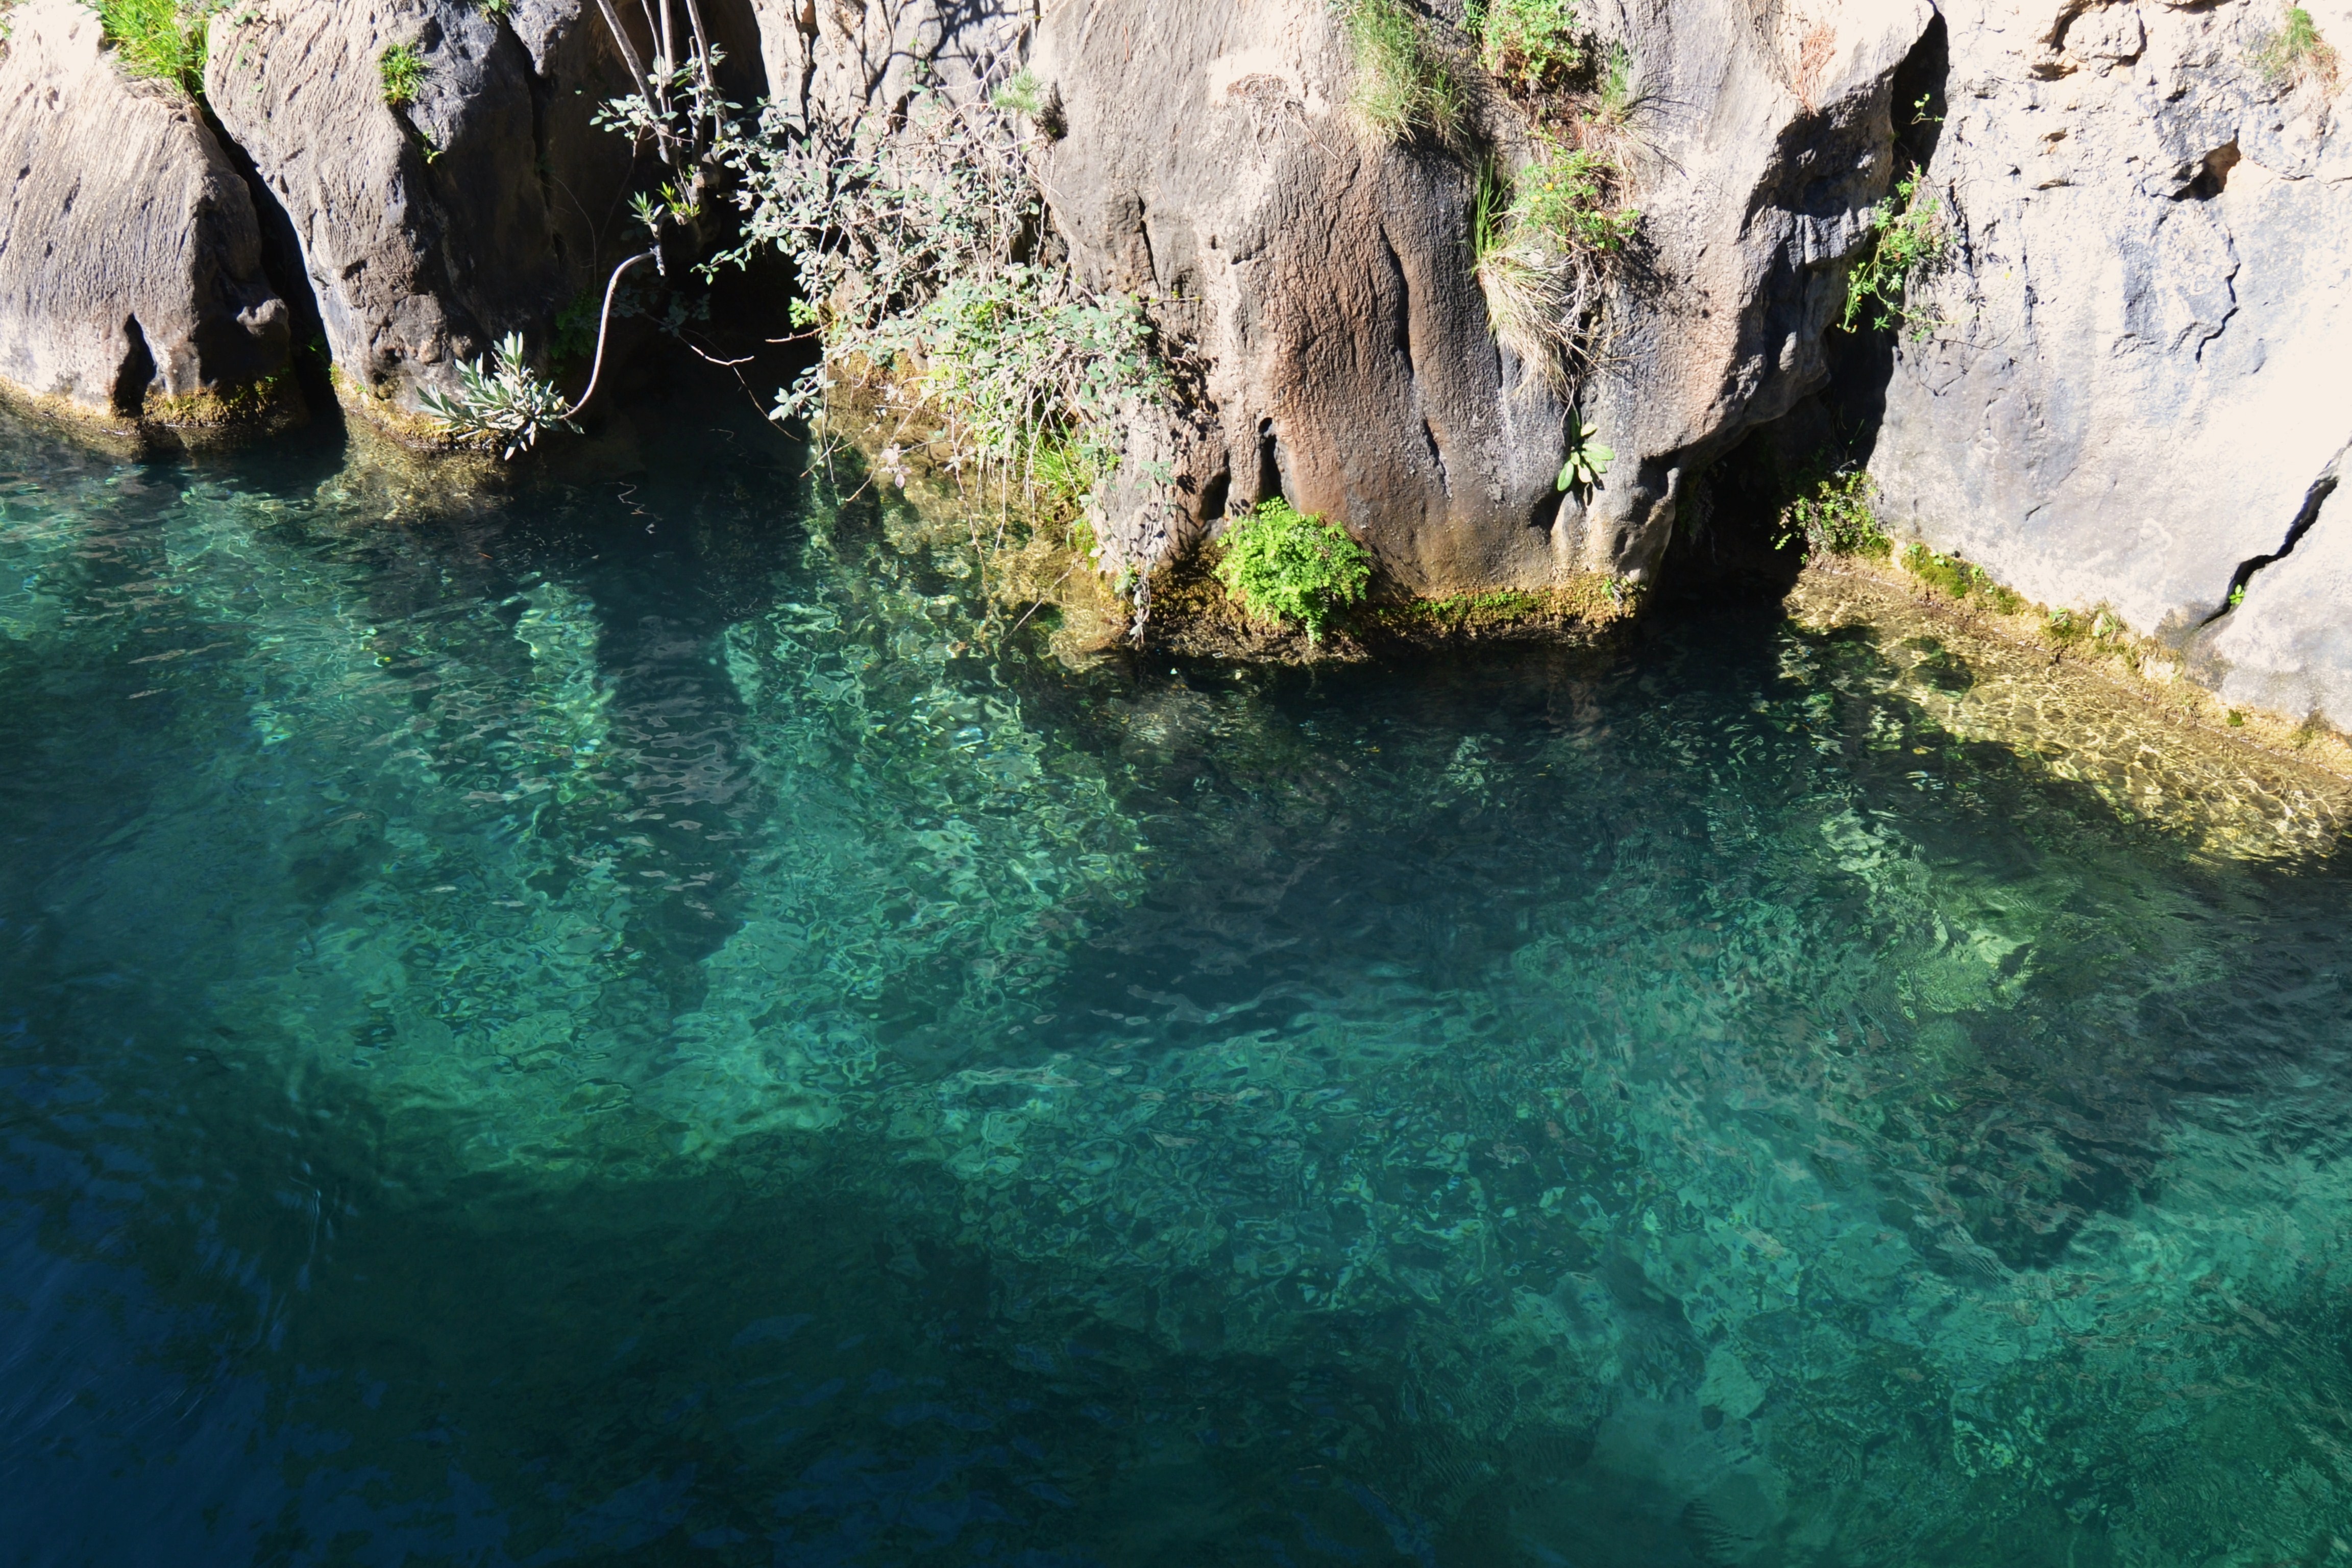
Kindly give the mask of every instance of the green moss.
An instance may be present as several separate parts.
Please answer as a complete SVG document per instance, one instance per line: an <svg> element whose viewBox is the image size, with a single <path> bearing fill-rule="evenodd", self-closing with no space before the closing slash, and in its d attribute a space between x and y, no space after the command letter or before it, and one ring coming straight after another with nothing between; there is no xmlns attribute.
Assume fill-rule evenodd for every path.
<svg viewBox="0 0 2352 1568"><path fill-rule="evenodd" d="M2000 615L2016 615L2029 608L2028 601L1990 576L1982 568L1957 557L1944 555L1915 542L1903 547L1896 563L1916 579L1956 600L1977 598Z"/></svg>
<svg viewBox="0 0 2352 1568"><path fill-rule="evenodd" d="M290 372L280 372L222 392L199 392L170 397L149 397L140 415L142 423L178 429L199 429L268 423L289 416L297 395Z"/></svg>
<svg viewBox="0 0 2352 1568"><path fill-rule="evenodd" d="M1382 601L1366 605L1362 614L1388 631L1407 635L1469 636L1519 627L1604 626L1629 617L1639 607L1639 585L1608 574L1580 574L1564 584L1537 590L1498 589L1469 594Z"/></svg>

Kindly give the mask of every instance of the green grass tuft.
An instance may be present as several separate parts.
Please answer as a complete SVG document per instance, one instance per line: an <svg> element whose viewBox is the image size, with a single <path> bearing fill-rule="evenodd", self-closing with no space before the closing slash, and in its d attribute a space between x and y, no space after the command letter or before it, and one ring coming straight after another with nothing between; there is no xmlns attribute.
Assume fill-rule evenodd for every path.
<svg viewBox="0 0 2352 1568"><path fill-rule="evenodd" d="M1640 212L1618 204L1613 195L1624 176L1613 160L1591 151L1544 143L1542 155L1508 180L1492 159L1481 166L1472 213L1474 265L1497 339L1556 383L1564 384L1589 357L1591 324L1611 279L1640 226Z"/></svg>
<svg viewBox="0 0 2352 1568"><path fill-rule="evenodd" d="M1297 512L1287 501L1276 498L1230 522L1223 538L1223 554L1214 574L1235 600L1255 619L1303 625L1310 640L1318 642L1331 615L1361 598L1370 583L1370 552L1337 523Z"/></svg>
<svg viewBox="0 0 2352 1568"><path fill-rule="evenodd" d="M403 43L387 47L378 58L383 103L391 107L401 108L415 102L427 70L425 60L413 44Z"/></svg>
<svg viewBox="0 0 2352 1568"><path fill-rule="evenodd" d="M95 0L91 6L100 19L102 36L114 48L120 66L131 78L171 81L194 97L201 97L206 59L208 20L221 0Z"/></svg>
<svg viewBox="0 0 2352 1568"><path fill-rule="evenodd" d="M2289 5L2281 26L2266 37L2255 61L2276 86L2288 89L2315 80L2332 91L2339 78L2340 63L2336 49L2321 38L2312 15L2303 6Z"/></svg>
<svg viewBox="0 0 2352 1568"><path fill-rule="evenodd" d="M1354 74L1351 106L1369 129L1391 142L1403 142L1425 139L1450 145L1461 139L1467 121L1467 103L1461 85L1418 16L1400 0L1333 0L1349 48Z"/></svg>

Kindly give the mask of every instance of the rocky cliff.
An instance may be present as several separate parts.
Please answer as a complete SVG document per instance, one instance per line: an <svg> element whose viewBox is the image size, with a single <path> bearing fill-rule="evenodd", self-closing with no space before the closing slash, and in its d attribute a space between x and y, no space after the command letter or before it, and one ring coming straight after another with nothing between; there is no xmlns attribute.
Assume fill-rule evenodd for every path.
<svg viewBox="0 0 2352 1568"><path fill-rule="evenodd" d="M1346 524L1396 588L1426 595L1643 580L1700 521L1695 482L1718 458L1825 388L1833 359L1874 363L1861 437L1888 523L2053 606L2108 607L2234 700L2352 724L2352 647L2339 628L2352 552L2327 510L2352 429L2345 377L2352 201L2331 73L2273 47L2284 13L2264 0L2179 5L2075 0L1596 0L1580 24L1623 75L1606 153L1640 222L1580 327L1589 353L1563 371L1497 325L1471 237L1484 166L1523 167L1546 145L1545 113L1473 59L1461 0L1423 0L1413 26L1461 95L1447 125L1400 135L1349 108L1366 67L1333 0L1249 0L1182 9L1133 0L748 0L705 7L731 55L737 97L772 94L783 123L898 126L919 92L981 100L1023 68L1052 122L1029 153L1047 213L1042 247L1091 289L1138 296L1184 369L1181 407L1132 410L1129 466L1099 525L1109 565L1153 570L1245 506L1276 495ZM24 390L152 417L178 397L266 383L286 364L289 313L316 320L348 407L415 436L416 396L510 330L540 349L636 237L624 203L654 171L589 115L626 77L593 0L262 2L215 15L204 86L225 147L184 94L125 79L68 0L31 0L0 76L0 136L23 166L0 248L1 373ZM1907 320L1874 359L1837 331L1850 277L1897 177L1916 165L1955 240L1942 268L1912 280ZM1615 455L1596 484L1561 485L1567 458L1605 446ZM290 237L274 292L255 237L257 218ZM411 91L387 92L383 61L395 49L416 62ZM2352 38L2352 16L2320 6L2318 30Z"/></svg>
<svg viewBox="0 0 2352 1568"><path fill-rule="evenodd" d="M1234 508L1276 495L1348 523L1404 586L1426 595L1544 584L1581 573L1648 574L1664 549L1685 476L1823 380L1821 337L1841 298L1843 266L1867 238L1862 217L1892 176L1891 79L1933 16L1924 0L1832 0L1761 18L1735 4L1637 5L1588 18L1628 50L1641 101L1622 138L1643 226L1638 266L1608 302L1600 368L1564 387L1497 341L1475 271L1469 226L1482 148L1525 155L1528 119L1460 60L1475 122L1456 146L1397 142L1358 124L1348 112L1352 61L1328 0L1264 0L1177 10L1136 0L1052 6L918 4L768 9L771 73L809 117L894 112L919 70L952 82L1023 58L1061 105L1061 132L1039 156L1039 177L1075 266L1094 287L1146 296L1206 362L1205 401L1167 443L1182 500L1174 516L1140 507L1113 521L1121 553L1148 564ZM1572 404L1619 457L1607 481L1584 495L1559 488ZM1464 18L1455 4L1431 47L1444 51Z"/></svg>
<svg viewBox="0 0 2352 1568"><path fill-rule="evenodd" d="M71 0L31 0L15 8L5 58L0 60L0 160L13 174L0 199L0 379L48 408L127 435L143 427L184 437L284 416L291 405L289 309L265 275L257 216L248 191L194 105L176 88L129 80L102 49L98 16Z"/></svg>
<svg viewBox="0 0 2352 1568"><path fill-rule="evenodd" d="M626 74L593 16L568 0L522 0L501 13L458 0L401 0L368 5L266 3L215 14L205 89L224 130L249 156L266 196L289 216L343 402L372 419L412 430L418 390L451 384L457 362L480 356L501 333L519 330L545 343L564 305L602 280L602 268L628 238L625 203L635 160L629 143L588 123L596 101L625 86ZM388 91L383 61L394 49L417 61L413 91Z"/></svg>
<svg viewBox="0 0 2352 1568"><path fill-rule="evenodd" d="M2329 510L2352 421L2352 147L2339 131L2340 99L2324 69L2271 57L2284 12L2257 0L2196 5L1945 0L1949 75L1927 172L1956 219L1952 267L1921 291L1919 319L1899 337L1871 466L1898 530L1976 563L2020 592L2056 606L2110 608L2135 629L2177 644L2229 700L2352 726L2352 542ZM2352 41L2352 16L2319 7L2319 28Z"/></svg>

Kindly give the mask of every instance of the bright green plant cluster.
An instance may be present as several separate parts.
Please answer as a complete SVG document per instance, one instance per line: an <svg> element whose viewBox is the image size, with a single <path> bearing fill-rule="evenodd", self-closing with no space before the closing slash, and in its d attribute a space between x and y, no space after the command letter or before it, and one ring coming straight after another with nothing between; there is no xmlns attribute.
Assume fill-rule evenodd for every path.
<svg viewBox="0 0 2352 1568"><path fill-rule="evenodd" d="M1420 18L1401 0L1332 0L1350 51L1353 71L1352 109L1370 129L1388 140L1401 142L1422 139L1449 143L1459 139L1467 120L1467 105L1463 88Z"/></svg>
<svg viewBox="0 0 2352 1568"><path fill-rule="evenodd" d="M208 21L222 0L92 0L91 7L100 16L102 36L114 48L120 66L131 77L173 82L192 96L201 96L206 58Z"/></svg>
<svg viewBox="0 0 2352 1568"><path fill-rule="evenodd" d="M449 393L428 387L419 393L419 404L452 440L463 445L497 446L504 458L511 459L531 447L540 434L557 426L577 433L579 427L570 416L575 409L552 383L532 373L527 362L523 337L517 332L503 337L489 356L459 364L459 387Z"/></svg>
<svg viewBox="0 0 2352 1568"><path fill-rule="evenodd" d="M1251 616L1281 624L1301 624L1311 641L1318 641L1330 616L1360 599L1370 584L1371 553L1337 523L1297 512L1286 500L1274 499L1230 522L1222 540L1223 553L1215 570L1219 581Z"/></svg>
<svg viewBox="0 0 2352 1568"><path fill-rule="evenodd" d="M2339 76L2339 58L2335 48L2321 38L2310 12L2298 5L2289 5L2280 28L2269 35L2256 57L2257 62L2275 84L2292 87L2314 79L2332 89Z"/></svg>
<svg viewBox="0 0 2352 1568"><path fill-rule="evenodd" d="M1567 426L1568 443L1566 460L1558 477L1557 488L1560 492L1575 491L1584 500L1600 486L1616 455L1613 449L1596 441L1600 427L1585 420L1580 412L1571 411Z"/></svg>
<svg viewBox="0 0 2352 1568"><path fill-rule="evenodd" d="M1856 471L1824 478L1782 510L1775 547L1783 549L1801 542L1808 555L1886 555L1892 545L1874 511L1875 488L1866 473Z"/></svg>
<svg viewBox="0 0 2352 1568"><path fill-rule="evenodd" d="M413 44L402 43L387 47L378 58L383 101L390 107L400 108L414 103L421 89L427 68L424 58Z"/></svg>
<svg viewBox="0 0 2352 1568"><path fill-rule="evenodd" d="M1561 89L1586 64L1586 53L1577 31L1577 14L1572 0L1474 0L1465 16L1484 68L1526 96Z"/></svg>
<svg viewBox="0 0 2352 1568"><path fill-rule="evenodd" d="M1879 308L1872 325L1880 330L1913 320L1904 301L1909 279L1933 272L1948 259L1952 242L1942 202L1916 169L1897 183L1895 194L1873 207L1865 217L1871 235L1866 251L1852 268L1840 327L1854 331L1868 301Z"/></svg>

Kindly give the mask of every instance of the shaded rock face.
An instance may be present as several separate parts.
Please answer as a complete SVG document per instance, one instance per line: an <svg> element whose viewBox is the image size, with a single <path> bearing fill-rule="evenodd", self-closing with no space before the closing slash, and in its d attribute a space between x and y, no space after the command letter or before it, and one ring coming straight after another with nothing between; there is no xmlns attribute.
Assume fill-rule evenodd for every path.
<svg viewBox="0 0 2352 1568"><path fill-rule="evenodd" d="M463 0L391 0L374 4L267 2L215 13L206 77L208 101L291 223L346 406L400 429L409 422L419 388L454 384L457 363L481 355L500 333L517 330L542 347L562 307L603 281L604 267L636 238L625 204L635 156L625 139L589 124L596 104L626 87L626 73L593 11L573 0L519 0L503 18ZM387 104L381 63L388 48L413 47L425 66L414 102Z"/></svg>
<svg viewBox="0 0 2352 1568"><path fill-rule="evenodd" d="M117 426L196 429L267 415L292 394L279 383L289 363L289 310L264 275L259 226L249 194L193 104L174 88L128 79L102 47L98 16L71 0L30 0L14 10L11 39L0 65L0 156L16 174L0 198L0 378L51 406Z"/></svg>
<svg viewBox="0 0 2352 1568"><path fill-rule="evenodd" d="M1951 271L1927 290L1924 334L1899 343L1872 465L1895 530L1974 561L2019 591L2058 606L2107 605L2137 630L2185 645L2192 670L2234 700L2352 726L2352 640L2342 626L2352 582L2352 522L2330 499L2352 428L2352 153L2324 86L2276 81L2254 58L2284 11L2262 0L2197 5L2043 0L1951 0L1947 112L1927 170L1957 215L1959 241ZM2321 30L2352 43L2352 7L2318 5Z"/></svg>
<svg viewBox="0 0 2352 1568"><path fill-rule="evenodd" d="M1040 152L1038 168L1055 222L1087 282L1148 297L1169 334L1198 352L1206 405L1183 427L1139 434L1138 447L1174 473L1174 505L1129 504L1109 521L1114 555L1148 566L1228 512L1274 495L1348 523L1402 585L1424 594L1553 584L1583 571L1646 574L1664 550L1685 475L1824 379L1820 334L1841 298L1843 267L1865 239L1861 216L1887 188L1891 167L1890 81L1932 16L1924 0L1814 0L1759 17L1730 0L1630 6L1587 19L1626 42L1648 102L1628 137L1644 226L1637 275L1611 304L1607 363L1580 390L1556 388L1495 340L1468 244L1476 151L1392 147L1351 122L1348 47L1325 0L1253 0L1191 8L1115 0L1033 11L1009 3L805 5L768 0L761 13L771 77L808 113L888 112L904 100L920 68L953 87L1019 57L1061 100L1066 133ZM1589 500L1558 489L1572 397L1619 460ZM1486 138L1506 147L1525 142L1517 110L1495 100L1480 106Z"/></svg>

